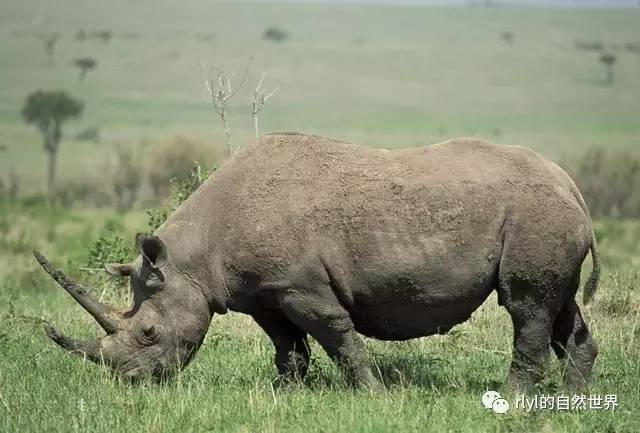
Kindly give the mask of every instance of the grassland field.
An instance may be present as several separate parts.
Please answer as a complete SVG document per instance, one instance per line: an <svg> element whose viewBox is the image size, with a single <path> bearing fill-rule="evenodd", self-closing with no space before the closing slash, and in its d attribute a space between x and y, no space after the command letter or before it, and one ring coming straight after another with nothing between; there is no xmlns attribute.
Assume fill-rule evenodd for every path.
<svg viewBox="0 0 640 433"><path fill-rule="evenodd" d="M640 148L640 55L622 49L626 43L640 41L640 10L531 9L511 7L438 7L341 5L149 0L132 1L24 0L0 2L0 178L15 170L26 193L45 190L45 157L37 130L23 123L19 113L26 96L35 89L63 89L86 102L83 116L67 125L59 159L61 180L99 175L101 163L112 155L114 141L133 148L171 135L190 134L223 146L223 131L203 90L197 60L242 71L251 55L255 57L244 86L229 105L234 143L241 144L253 138L249 99L261 71L268 72L268 85L286 82L262 113L264 131L291 130L311 132L343 140L390 148L421 145L467 135L530 147L553 159L576 158L593 146L634 151ZM446 335L399 343L366 341L387 391L376 395L351 389L317 344L313 346L313 365L305 383L274 389L273 350L266 336L246 317L234 314L214 318L209 335L194 362L171 383L132 386L119 381L103 368L71 358L46 339L39 321L46 318L76 337L95 335L99 328L37 268L30 250L41 249L74 276L92 283L95 277L81 270L90 244L108 227L115 227L127 240L147 227L143 211L120 213L107 209L66 209L0 199L0 432L169 432L224 431L247 432L459 432L637 432L640 428L640 221L630 220L598 220L596 226L605 268L596 299L583 310L601 350L588 394L617 394L620 405L616 411L511 411L501 417L482 408L479 397L488 389L499 389L512 404L516 399L504 386L511 354L512 335L510 318L493 297L466 322ZM604 70L597 53L575 49L576 41L600 41L617 56L614 84L603 86ZM543 394L562 394L560 363L553 359L548 378L537 391ZM99 64L81 83L71 61L84 56L94 57ZM39 34L59 32L53 63L49 63ZM290 37L280 44L262 40L262 32L272 25L286 30ZM79 29L112 31L111 41L75 38ZM99 127L103 139L98 143L74 139L75 134L93 126ZM106 300L122 304L127 296L110 289L99 293ZM503 30L515 33L512 46L499 39Z"/></svg>

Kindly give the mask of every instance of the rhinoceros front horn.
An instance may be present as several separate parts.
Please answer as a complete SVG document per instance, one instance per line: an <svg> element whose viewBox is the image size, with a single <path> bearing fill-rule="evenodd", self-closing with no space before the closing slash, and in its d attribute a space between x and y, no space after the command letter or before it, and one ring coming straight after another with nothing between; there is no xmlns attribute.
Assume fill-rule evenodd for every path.
<svg viewBox="0 0 640 433"><path fill-rule="evenodd" d="M76 300L86 311L90 313L107 334L113 334L122 329L123 321L122 314L113 308L102 303L91 296L85 288L65 276L63 272L55 269L52 265L41 253L34 251L34 255L37 261L50 276ZM75 350L68 348L73 346L70 341L52 328L47 330L47 334L57 343L69 350ZM68 341L68 345L61 344L62 341Z"/></svg>

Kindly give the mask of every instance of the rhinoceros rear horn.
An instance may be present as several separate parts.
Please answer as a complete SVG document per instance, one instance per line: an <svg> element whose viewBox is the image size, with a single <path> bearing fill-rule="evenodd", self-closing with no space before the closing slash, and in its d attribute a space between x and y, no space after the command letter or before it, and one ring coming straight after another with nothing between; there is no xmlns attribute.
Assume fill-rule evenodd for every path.
<svg viewBox="0 0 640 433"><path fill-rule="evenodd" d="M67 337L61 333L50 324L48 323L43 324L46 335L57 344L66 350L74 354L85 357L90 360L96 363L102 363L104 359L98 343L97 341L80 341Z"/></svg>
<svg viewBox="0 0 640 433"><path fill-rule="evenodd" d="M88 293L87 289L68 278L62 271L56 270L53 266L41 253L34 251L34 255L37 261L50 276L76 300L86 311L90 313L101 327L109 334L115 333L123 327L122 324L123 319L122 314L113 308L102 303L97 300ZM55 340L60 345L59 341Z"/></svg>

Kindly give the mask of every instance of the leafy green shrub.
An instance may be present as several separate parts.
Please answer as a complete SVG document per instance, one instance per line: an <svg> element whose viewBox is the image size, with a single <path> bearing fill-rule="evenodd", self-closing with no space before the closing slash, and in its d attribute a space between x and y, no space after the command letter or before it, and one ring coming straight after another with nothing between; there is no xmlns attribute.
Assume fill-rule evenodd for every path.
<svg viewBox="0 0 640 433"><path fill-rule="evenodd" d="M89 273L97 277L98 281L103 284L109 283L120 290L125 288L127 283L126 279L116 278L101 272L105 263L123 263L131 261L136 255L132 241L124 239L119 233L122 229L112 223L107 225L103 233L90 247L85 269ZM147 210L148 220L148 230L153 233L180 204L184 202L207 178L210 172L202 169L199 163L195 165L184 180L172 179L174 191L171 197L163 207Z"/></svg>
<svg viewBox="0 0 640 433"><path fill-rule="evenodd" d="M180 204L182 204L209 176L215 168L211 171L202 168L197 162L192 168L187 177L180 179L175 178L171 181L174 191L171 197L168 201L166 205L160 208L146 210L148 218L148 225L151 232L155 231Z"/></svg>
<svg viewBox="0 0 640 433"><path fill-rule="evenodd" d="M91 244L88 253L88 257L85 266L81 269L95 278L95 282L101 286L113 289L111 294L119 296L127 289L128 284L128 280L110 275L104 271L104 265L108 263L126 263L131 261L135 256L135 250L131 239L126 239L120 234L122 230L122 226L112 221L108 221L103 232L97 240Z"/></svg>
<svg viewBox="0 0 640 433"><path fill-rule="evenodd" d="M91 270L101 270L104 264L109 263L122 263L130 261L134 257L134 252L131 240L127 241L113 229L109 229L97 239L91 246L89 250L89 257L87 261L87 267Z"/></svg>

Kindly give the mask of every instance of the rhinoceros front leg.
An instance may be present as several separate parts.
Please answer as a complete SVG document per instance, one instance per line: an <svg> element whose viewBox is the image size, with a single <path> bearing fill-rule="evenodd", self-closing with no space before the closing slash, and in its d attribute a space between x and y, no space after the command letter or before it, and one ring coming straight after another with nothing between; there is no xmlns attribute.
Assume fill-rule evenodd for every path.
<svg viewBox="0 0 640 433"><path fill-rule="evenodd" d="M292 322L315 338L327 353L355 386L365 388L378 388L382 386L372 372L370 361L364 343L355 330L353 323L348 313L333 296L330 286L319 290L305 291L292 290L281 293L279 297L280 305L283 311Z"/></svg>
<svg viewBox="0 0 640 433"><path fill-rule="evenodd" d="M279 375L279 381L300 380L304 378L308 369L310 354L310 349L306 337L306 333L289 320L283 313L272 310L267 310L253 314L252 316L256 322L267 334L271 340L276 350L275 358L275 362Z"/></svg>

